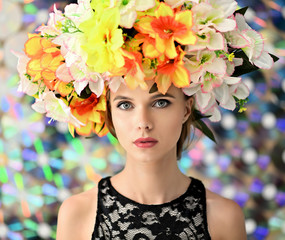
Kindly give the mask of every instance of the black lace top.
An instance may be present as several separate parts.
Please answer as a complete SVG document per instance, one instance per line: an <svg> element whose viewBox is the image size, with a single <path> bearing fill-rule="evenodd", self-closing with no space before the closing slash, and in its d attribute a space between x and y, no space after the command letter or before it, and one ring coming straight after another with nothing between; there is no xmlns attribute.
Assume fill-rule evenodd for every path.
<svg viewBox="0 0 285 240"><path fill-rule="evenodd" d="M205 188L203 184L200 180L190 177L192 180L186 192L179 197L167 203L150 205L142 204L136 202L122 195L111 185L110 176L100 179L98 186L98 199L97 212L94 230L92 235L92 239L101 240L145 240L166 240L170 239L189 240L211 240L208 230L206 214L206 199Z"/></svg>

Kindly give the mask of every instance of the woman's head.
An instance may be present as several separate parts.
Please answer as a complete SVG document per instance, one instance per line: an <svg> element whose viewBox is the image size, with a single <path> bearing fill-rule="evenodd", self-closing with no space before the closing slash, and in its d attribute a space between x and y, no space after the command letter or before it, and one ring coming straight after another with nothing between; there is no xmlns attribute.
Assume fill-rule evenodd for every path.
<svg viewBox="0 0 285 240"><path fill-rule="evenodd" d="M143 137L151 137L157 139L158 143L151 149L144 149L144 153L156 150L161 153L172 151L176 153L176 158L180 159L183 148L189 145L190 134L193 121L193 98L185 95L181 89L172 85L164 96L159 92L148 93L155 81L152 80L147 81L148 89L144 90L138 87L134 90L129 89L126 85L122 84L117 92L107 91L107 100L106 123L108 128L113 136L117 138L124 149L132 152L139 151L133 142L138 138Z"/></svg>

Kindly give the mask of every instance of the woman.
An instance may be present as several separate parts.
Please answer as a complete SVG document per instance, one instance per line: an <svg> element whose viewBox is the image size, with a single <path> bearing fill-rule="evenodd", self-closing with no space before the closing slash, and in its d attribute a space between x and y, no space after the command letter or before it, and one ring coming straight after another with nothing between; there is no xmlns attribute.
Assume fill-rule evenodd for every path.
<svg viewBox="0 0 285 240"><path fill-rule="evenodd" d="M124 169L119 173L111 177L106 189L112 187L111 196L107 196L105 191L98 197L98 185L88 191L75 195L64 201L59 210L57 230L57 240L72 239L90 239L93 232L93 239L206 239L221 240L225 239L238 240L246 239L246 235L243 214L241 208L233 201L222 197L208 190L204 194L203 189L191 187L192 179L182 173L177 166L177 143L180 137L183 124L191 124L190 118L193 105L193 98L186 98L181 89L171 86L165 96L157 92L148 93L154 81L147 81L148 90L137 89L133 90L122 84L116 93L110 92L109 102L111 109L111 115L110 124L113 124L114 131L120 143L126 152L126 163ZM116 221L108 223L121 231L109 230L114 234L107 238L108 231L105 231L106 236L99 238L99 232L104 232L106 223L103 211L117 217ZM190 210L193 205L187 205L187 197L195 197L200 205L191 212ZM119 227L117 226L129 221L129 223L136 222L141 226L138 230L127 225ZM190 212L184 216L178 217L182 208L186 213L187 207ZM102 199L107 200L112 210L108 210ZM192 216L199 219L197 225L193 224ZM174 216L168 214L177 210ZM197 190L202 192L197 198ZM165 231L161 231L162 226L166 226ZM152 233L150 229L154 232L160 230L156 235ZM163 208L169 211L162 214ZM151 141L146 143L142 140ZM98 200L100 203L97 208Z"/></svg>
<svg viewBox="0 0 285 240"><path fill-rule="evenodd" d="M88 136L93 133L103 137L110 131L119 141L126 152L126 164L123 170L114 176L103 178L93 189L73 196L64 201L59 210L57 232L57 240L86 239L221 239L241 240L246 239L244 219L241 209L236 203L205 189L202 182L194 178L186 176L178 170L177 161L181 155L182 148L190 133L190 127L194 118L199 123L200 115L195 109L208 116L211 121L218 121L222 118L218 107L234 110L237 104L241 111L250 91L241 80L240 75L260 68L272 68L273 58L264 50L262 37L247 25L244 17L245 9L237 10L237 3L233 0L167 0L163 1L151 0L118 1L78 0L78 4L71 4L66 7L64 14L56 9L50 16L47 26L43 25L38 28L39 34L30 34L24 50L26 54L18 54L19 60L18 68L21 79L19 90L37 98L33 106L36 111L43 113L55 120L67 122L70 133Z"/></svg>

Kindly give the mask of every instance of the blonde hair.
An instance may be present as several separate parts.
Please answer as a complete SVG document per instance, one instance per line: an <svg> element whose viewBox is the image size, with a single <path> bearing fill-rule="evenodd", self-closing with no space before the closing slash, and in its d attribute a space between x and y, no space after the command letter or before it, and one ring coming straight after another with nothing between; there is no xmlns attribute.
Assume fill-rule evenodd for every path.
<svg viewBox="0 0 285 240"><path fill-rule="evenodd" d="M194 113L194 109L195 108L191 107L191 113L187 120L183 123L181 133L177 143L177 160L180 160L183 151L187 149L191 144L192 142L192 138L194 135L194 131L195 129L193 123L195 121L193 111ZM105 112L105 122L108 129L111 134L117 139L117 137L113 124L111 112L110 95L110 89L108 88L106 92L106 96L107 108ZM185 100L187 100L193 96L189 96L185 95ZM194 105L193 103L192 106Z"/></svg>

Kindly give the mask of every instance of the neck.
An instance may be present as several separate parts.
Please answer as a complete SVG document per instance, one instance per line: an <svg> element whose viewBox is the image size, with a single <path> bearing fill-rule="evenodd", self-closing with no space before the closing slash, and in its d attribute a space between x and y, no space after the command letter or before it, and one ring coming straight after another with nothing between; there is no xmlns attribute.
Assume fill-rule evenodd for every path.
<svg viewBox="0 0 285 240"><path fill-rule="evenodd" d="M140 161L135 159L127 158L125 168L118 174L112 177L112 184L121 194L137 202L144 204L160 204L171 201L184 193L190 184L190 179L181 172L178 167L176 158L169 158L171 157L160 160Z"/></svg>

